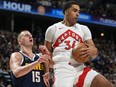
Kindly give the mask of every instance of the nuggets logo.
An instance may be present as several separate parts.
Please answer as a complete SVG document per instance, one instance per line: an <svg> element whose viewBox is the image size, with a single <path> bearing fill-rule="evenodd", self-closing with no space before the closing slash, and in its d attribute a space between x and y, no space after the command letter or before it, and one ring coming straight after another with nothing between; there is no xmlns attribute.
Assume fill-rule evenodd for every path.
<svg viewBox="0 0 116 87"><path fill-rule="evenodd" d="M44 70L44 65L43 64L39 64L35 66L33 70ZM26 65L30 64L28 63L24 64Z"/></svg>

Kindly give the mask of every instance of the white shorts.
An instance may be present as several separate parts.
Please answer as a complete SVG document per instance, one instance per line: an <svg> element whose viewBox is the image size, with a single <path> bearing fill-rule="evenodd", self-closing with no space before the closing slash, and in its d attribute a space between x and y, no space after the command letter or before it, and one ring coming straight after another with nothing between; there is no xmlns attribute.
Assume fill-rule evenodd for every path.
<svg viewBox="0 0 116 87"><path fill-rule="evenodd" d="M70 66L68 62L58 62L60 63L56 63L54 66L54 74L55 80L53 86L54 87L90 87L90 86L92 82L92 81L96 75L97 75L99 74L95 71L91 69L86 67L82 64L76 67L75 67L71 65Z"/></svg>
<svg viewBox="0 0 116 87"><path fill-rule="evenodd" d="M74 84L75 86L76 87L90 87L93 80L95 76L96 76L100 73L98 73L90 68L88 67L87 67L83 69L77 72L77 73Z"/></svg>

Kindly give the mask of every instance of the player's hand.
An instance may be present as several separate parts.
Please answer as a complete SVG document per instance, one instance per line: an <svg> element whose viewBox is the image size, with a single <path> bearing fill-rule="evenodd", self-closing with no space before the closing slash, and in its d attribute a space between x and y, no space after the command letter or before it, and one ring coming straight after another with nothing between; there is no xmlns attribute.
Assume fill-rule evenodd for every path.
<svg viewBox="0 0 116 87"><path fill-rule="evenodd" d="M88 48L80 48L79 50L80 54L79 58L76 59L78 62L83 63L88 61L90 57L89 54L88 52L87 54Z"/></svg>
<svg viewBox="0 0 116 87"><path fill-rule="evenodd" d="M96 47L92 45L85 43L88 47L86 52L87 52L88 55L93 58L96 58L96 56L98 53L98 51Z"/></svg>
<svg viewBox="0 0 116 87"><path fill-rule="evenodd" d="M75 61L82 63L86 62L89 58L89 54L87 52L88 48L87 50L88 46L85 45L87 44L81 43L76 46L78 47L74 46L76 47L72 50L72 55Z"/></svg>
<svg viewBox="0 0 116 87"><path fill-rule="evenodd" d="M46 54L50 55L50 53L47 48L47 47L43 45L39 45L39 50L42 54Z"/></svg>
<svg viewBox="0 0 116 87"><path fill-rule="evenodd" d="M88 48L83 48L82 46L79 50L80 56L82 57L86 57L88 54L89 56L88 52Z"/></svg>
<svg viewBox="0 0 116 87"><path fill-rule="evenodd" d="M39 63L47 62L48 60L52 60L51 59L50 55L44 54L43 56L42 54L38 60L38 64Z"/></svg>
<svg viewBox="0 0 116 87"><path fill-rule="evenodd" d="M91 57L87 55L84 55L80 56L80 57L76 59L76 61L82 63L87 62L90 58Z"/></svg>
<svg viewBox="0 0 116 87"><path fill-rule="evenodd" d="M47 87L50 87L50 83L49 82L50 78L50 74L51 73L47 72L43 75L44 82Z"/></svg>

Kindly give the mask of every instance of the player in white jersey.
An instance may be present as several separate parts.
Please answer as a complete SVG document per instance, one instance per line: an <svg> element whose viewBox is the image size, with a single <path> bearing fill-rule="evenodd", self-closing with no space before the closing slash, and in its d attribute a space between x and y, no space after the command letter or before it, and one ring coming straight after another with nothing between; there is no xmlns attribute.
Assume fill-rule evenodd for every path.
<svg viewBox="0 0 116 87"><path fill-rule="evenodd" d="M72 53L71 55L72 50L77 44L86 42L86 45L88 45L88 48L83 49L83 52L93 58L96 58L98 54L98 51L94 44L93 40L92 39L91 33L87 26L76 23L77 21L78 15L79 17L80 8L78 3L73 1L68 1L64 6L63 10L64 16L64 20L49 27L46 32L45 39L45 44L48 49L51 50L51 47L53 47L53 59L52 57L54 64L54 72L55 78L54 87L74 87L72 86L79 87L113 87L111 83L104 77L92 69L85 66L84 63L76 62L72 57Z"/></svg>

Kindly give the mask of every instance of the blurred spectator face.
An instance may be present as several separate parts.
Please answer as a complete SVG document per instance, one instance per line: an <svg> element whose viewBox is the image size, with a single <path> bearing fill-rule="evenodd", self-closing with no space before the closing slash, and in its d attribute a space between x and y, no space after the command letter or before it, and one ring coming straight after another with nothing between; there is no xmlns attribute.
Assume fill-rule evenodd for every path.
<svg viewBox="0 0 116 87"><path fill-rule="evenodd" d="M39 6L37 10L39 11L37 12L41 15L44 15L45 13L45 7L43 6Z"/></svg>
<svg viewBox="0 0 116 87"><path fill-rule="evenodd" d="M7 87L11 87L13 86L9 84Z"/></svg>

